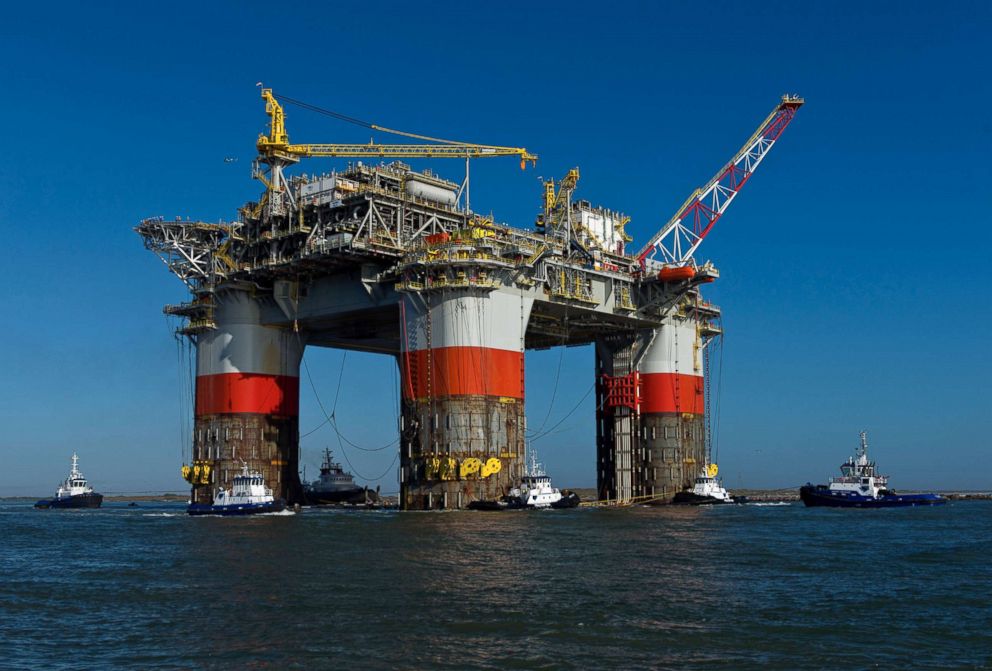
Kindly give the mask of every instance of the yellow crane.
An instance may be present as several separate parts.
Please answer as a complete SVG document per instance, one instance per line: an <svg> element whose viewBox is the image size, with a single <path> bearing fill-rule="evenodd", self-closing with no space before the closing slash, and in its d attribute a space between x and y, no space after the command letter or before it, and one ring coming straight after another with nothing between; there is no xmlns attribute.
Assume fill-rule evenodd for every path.
<svg viewBox="0 0 992 671"><path fill-rule="evenodd" d="M544 182L543 212L538 215L536 225L538 232L554 232L560 229L563 219L568 217L571 200L571 196L575 189L579 178L579 169L577 167L570 170L557 184L553 178Z"/></svg>
<svg viewBox="0 0 992 671"><path fill-rule="evenodd" d="M343 144L321 143L291 144L286 130L284 109L271 88L261 87L261 96L265 101L265 110L270 119L268 135L261 133L256 144L259 156L258 161L270 166L272 172L267 180L258 169L254 174L267 186L266 198L270 203L279 199L279 194L286 191L285 179L282 174L282 167L297 162L304 157L332 157L433 158L462 158L466 160L466 190L468 185L468 163L469 159L509 156L519 156L521 169L525 169L527 162L535 166L538 156L521 147L510 147L453 141L401 131L363 122L357 122L372 130L422 140L425 144L378 144L370 140L369 144ZM303 106L325 113L329 112L304 103ZM335 116L354 122L358 121L331 112ZM285 100L300 104L284 96Z"/></svg>
<svg viewBox="0 0 992 671"><path fill-rule="evenodd" d="M360 157L431 158L482 158L506 156L519 156L522 170L528 161L535 165L538 156L529 152L526 148L489 145L452 141L392 129L372 124L366 125L373 130L426 141L433 144L377 144L371 141L367 144L337 144L323 143L291 144L285 126L285 114L282 106L270 88L262 88L261 95L266 102L266 112L270 118L270 131L268 135L260 134L257 143L259 154L264 157L277 157L291 160L306 157Z"/></svg>

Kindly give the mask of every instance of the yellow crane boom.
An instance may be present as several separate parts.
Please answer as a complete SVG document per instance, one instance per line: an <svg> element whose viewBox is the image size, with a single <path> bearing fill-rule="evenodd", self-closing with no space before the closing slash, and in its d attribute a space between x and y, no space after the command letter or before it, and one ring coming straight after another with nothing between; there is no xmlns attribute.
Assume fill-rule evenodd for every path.
<svg viewBox="0 0 992 671"><path fill-rule="evenodd" d="M285 125L285 112L270 88L261 88L261 96L266 102L266 112L270 118L270 134L260 134L256 145L261 158L274 158L292 161L305 157L369 157L420 158L484 158L504 156L519 156L521 169L525 168L528 161L535 165L538 156L523 148L450 141L391 129L371 124L366 125L374 130L424 140L432 144L377 144L371 141L367 144L290 144Z"/></svg>

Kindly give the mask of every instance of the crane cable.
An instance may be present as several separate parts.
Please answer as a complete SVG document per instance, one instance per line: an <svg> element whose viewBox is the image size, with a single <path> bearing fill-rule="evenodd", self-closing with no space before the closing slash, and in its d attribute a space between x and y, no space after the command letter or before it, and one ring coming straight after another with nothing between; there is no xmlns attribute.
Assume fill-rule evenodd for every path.
<svg viewBox="0 0 992 671"><path fill-rule="evenodd" d="M311 104L280 94L273 93L274 97L280 101L286 103L349 123L372 130L390 134L433 142L470 147L486 147L491 146L445 139L402 131L381 126Z"/></svg>

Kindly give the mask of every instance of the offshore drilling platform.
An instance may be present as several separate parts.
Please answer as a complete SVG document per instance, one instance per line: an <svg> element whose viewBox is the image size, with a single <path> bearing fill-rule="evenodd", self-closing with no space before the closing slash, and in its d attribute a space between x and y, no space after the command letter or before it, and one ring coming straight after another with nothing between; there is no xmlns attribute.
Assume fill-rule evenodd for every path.
<svg viewBox="0 0 992 671"><path fill-rule="evenodd" d="M695 191L663 228L636 253L628 253L627 216L574 198L579 169L544 184L543 205L533 230L516 229L470 210L469 161L476 158L513 156L524 165L538 158L523 148L452 142L361 123L368 128L421 140L415 144L291 144L282 103L328 112L263 89L270 132L259 136L254 174L266 187L258 200L244 205L233 224L147 218L136 227L146 247L156 253L190 290L191 301L165 307L165 313L186 318L178 332L197 347L192 464L184 469L195 503L208 503L247 464L291 504L301 500L298 415L300 366L305 346L351 349L395 357L400 373L400 508L407 509L465 508L471 501L496 499L518 483L525 470L524 354L527 349L594 344L598 498L619 503L667 503L708 464L704 351L720 333L718 308L703 299L698 288L720 276L712 262L697 263L694 253L804 103L798 96L785 96L731 160L703 187ZM400 162L406 158L464 158L465 179L460 184ZM339 172L289 176L286 170L307 156L363 158Z"/></svg>

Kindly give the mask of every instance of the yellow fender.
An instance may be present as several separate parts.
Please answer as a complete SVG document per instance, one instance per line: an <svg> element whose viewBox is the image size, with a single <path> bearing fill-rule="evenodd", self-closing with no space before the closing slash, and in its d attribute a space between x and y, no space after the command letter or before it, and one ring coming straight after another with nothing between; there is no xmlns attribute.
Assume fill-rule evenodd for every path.
<svg viewBox="0 0 992 671"><path fill-rule="evenodd" d="M482 463L480 459L473 457L461 461L460 474L461 478L466 478L471 475L477 474L482 467Z"/></svg>
<svg viewBox="0 0 992 671"><path fill-rule="evenodd" d="M710 463L707 468L707 473L709 477L716 477L718 473L718 467L716 463Z"/></svg>
<svg viewBox="0 0 992 671"><path fill-rule="evenodd" d="M441 480L454 480L456 472L456 459L449 457L440 459L439 470L439 476Z"/></svg>
<svg viewBox="0 0 992 671"><path fill-rule="evenodd" d="M502 463L498 458L492 457L487 460L482 468L481 477L486 478L501 471Z"/></svg>
<svg viewBox="0 0 992 671"><path fill-rule="evenodd" d="M181 472L183 479L191 483L193 482L192 478L192 474L193 470L189 465L183 464L182 469L181 467Z"/></svg>

